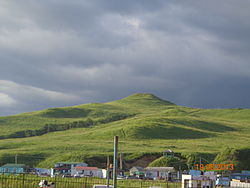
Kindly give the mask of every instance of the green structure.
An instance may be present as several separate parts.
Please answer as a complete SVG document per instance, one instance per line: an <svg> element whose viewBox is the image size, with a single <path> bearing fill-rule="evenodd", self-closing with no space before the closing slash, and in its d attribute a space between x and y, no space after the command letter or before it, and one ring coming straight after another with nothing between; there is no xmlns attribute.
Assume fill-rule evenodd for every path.
<svg viewBox="0 0 250 188"><path fill-rule="evenodd" d="M174 152L172 150L168 149L163 152L163 156L170 157L174 157Z"/></svg>
<svg viewBox="0 0 250 188"><path fill-rule="evenodd" d="M18 174L27 172L28 168L25 164L16 164L8 163L10 164L6 164L0 167L0 173L3 174Z"/></svg>

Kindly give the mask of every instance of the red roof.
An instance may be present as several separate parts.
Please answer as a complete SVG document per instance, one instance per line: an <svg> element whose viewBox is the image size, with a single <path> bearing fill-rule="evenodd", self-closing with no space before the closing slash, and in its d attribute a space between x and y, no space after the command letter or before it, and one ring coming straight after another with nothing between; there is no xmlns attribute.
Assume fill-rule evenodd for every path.
<svg viewBox="0 0 250 188"><path fill-rule="evenodd" d="M82 167L78 166L74 168L77 170L98 170L98 168L96 167Z"/></svg>

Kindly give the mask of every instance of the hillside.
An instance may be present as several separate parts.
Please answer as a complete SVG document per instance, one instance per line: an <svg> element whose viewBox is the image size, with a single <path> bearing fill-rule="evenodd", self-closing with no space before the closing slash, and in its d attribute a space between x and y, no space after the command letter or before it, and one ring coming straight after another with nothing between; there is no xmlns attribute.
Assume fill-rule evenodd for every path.
<svg viewBox="0 0 250 188"><path fill-rule="evenodd" d="M0 163L13 162L17 153L19 161L33 165L42 166L52 165L55 161L74 161L89 160L102 161L106 155L112 153L113 145L112 141L115 134L120 137L119 149L130 157L136 154L161 152L169 148L177 152L186 153L193 153L197 152L214 154L219 152L228 146L236 148L246 147L250 147L250 109L199 109L179 106L150 94L140 93L119 100L107 103L98 103L84 104L76 106L59 108L52 108L34 112L20 114L12 116L0 117L0 125L1 129L0 138Z"/></svg>

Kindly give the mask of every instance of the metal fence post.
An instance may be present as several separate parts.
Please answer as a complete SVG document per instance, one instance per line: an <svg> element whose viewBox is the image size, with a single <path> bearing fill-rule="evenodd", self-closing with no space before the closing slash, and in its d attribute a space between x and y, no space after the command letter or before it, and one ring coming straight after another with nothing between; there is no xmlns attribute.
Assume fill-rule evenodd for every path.
<svg viewBox="0 0 250 188"><path fill-rule="evenodd" d="M57 177L56 174L54 180L55 180L54 184L54 188L58 187L57 186L57 182L56 184L57 180L56 182Z"/></svg>
<svg viewBox="0 0 250 188"><path fill-rule="evenodd" d="M25 179L25 174L23 172L22 181L22 188L26 188L24 186L24 181L25 183L24 179L25 181L24 177Z"/></svg>

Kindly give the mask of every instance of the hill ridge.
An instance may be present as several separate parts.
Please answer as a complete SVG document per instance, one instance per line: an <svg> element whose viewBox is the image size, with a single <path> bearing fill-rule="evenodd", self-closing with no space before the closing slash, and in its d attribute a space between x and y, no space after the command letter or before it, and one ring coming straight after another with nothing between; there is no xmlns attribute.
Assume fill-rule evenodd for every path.
<svg viewBox="0 0 250 188"><path fill-rule="evenodd" d="M127 97L117 100L110 102L111 103L119 103L130 104L136 105L134 104L141 105L150 105L148 106L157 105L177 105L171 102L160 98L153 94L149 93L135 93L131 95L130 95Z"/></svg>

